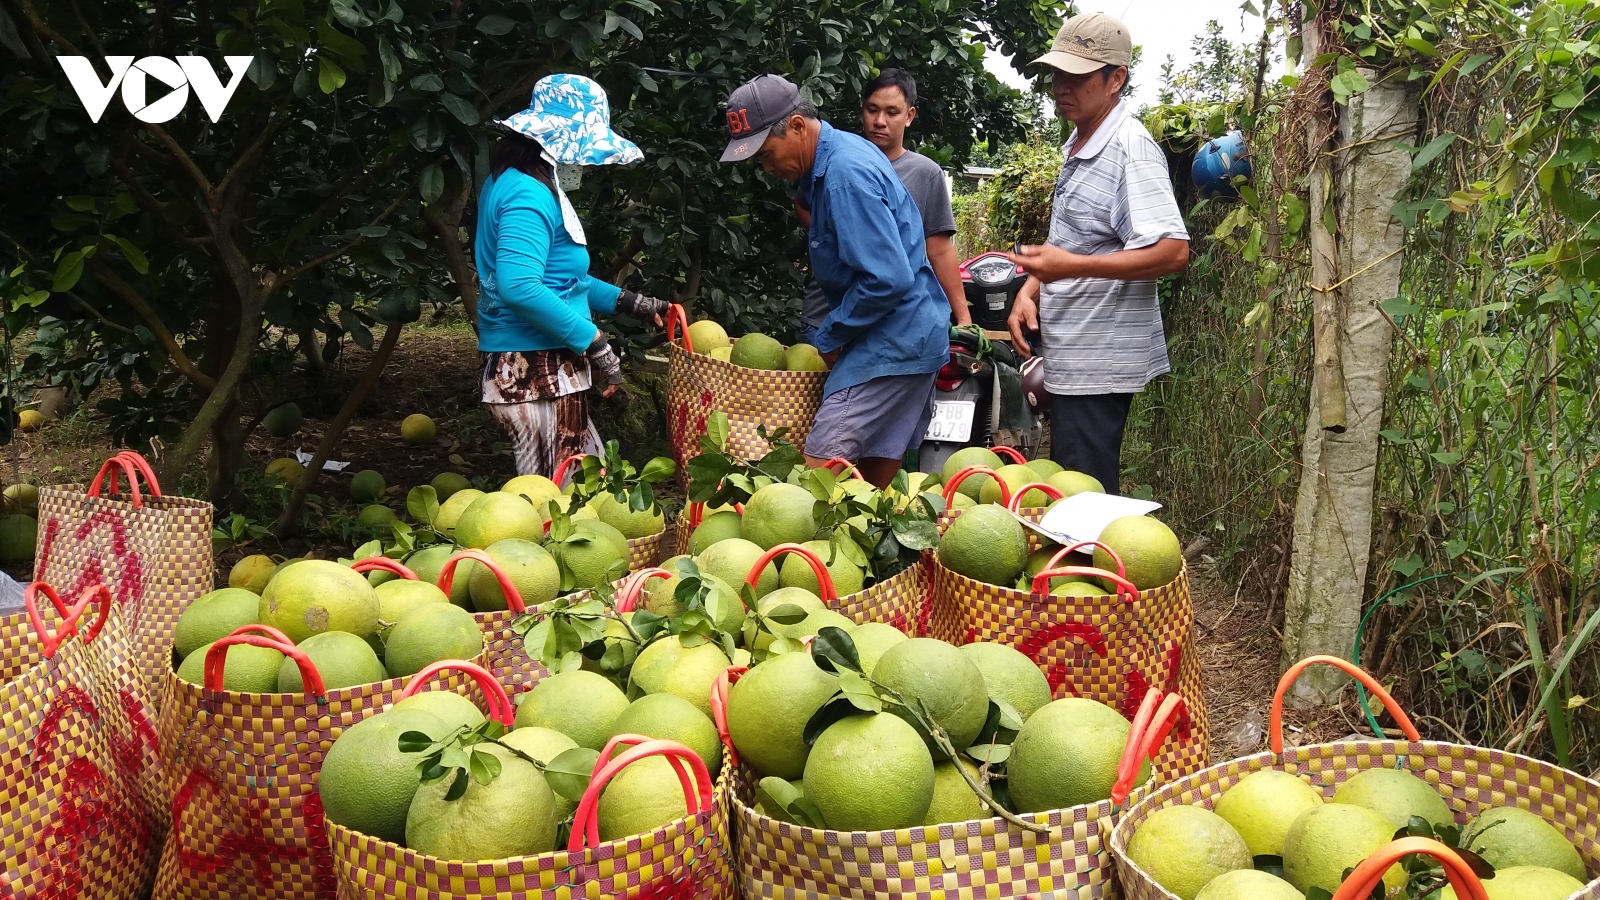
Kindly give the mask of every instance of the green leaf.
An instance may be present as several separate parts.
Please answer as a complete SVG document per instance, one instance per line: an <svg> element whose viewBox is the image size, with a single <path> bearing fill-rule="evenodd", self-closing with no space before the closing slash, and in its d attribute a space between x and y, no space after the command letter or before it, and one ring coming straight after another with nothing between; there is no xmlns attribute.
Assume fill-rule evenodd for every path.
<svg viewBox="0 0 1600 900"><path fill-rule="evenodd" d="M318 58L318 87L325 94L330 94L342 87L346 82L347 77L344 69L327 57L323 56Z"/></svg>
<svg viewBox="0 0 1600 900"><path fill-rule="evenodd" d="M51 290L57 293L71 290L80 280L84 266L84 254L80 251L71 251L61 256L54 274Z"/></svg>
<svg viewBox="0 0 1600 900"><path fill-rule="evenodd" d="M851 715L859 715L860 711L849 698L840 693L816 711L808 721L803 731L803 739L808 746L814 745L817 738L832 724Z"/></svg>
<svg viewBox="0 0 1600 900"><path fill-rule="evenodd" d="M1446 554L1452 559L1458 558L1468 551L1469 547L1467 542L1459 540L1450 540L1445 542L1444 547Z"/></svg>
<svg viewBox="0 0 1600 900"><path fill-rule="evenodd" d="M417 753L426 750L434 744L434 740L425 733L417 731L408 731L401 734L398 741L398 750L403 753Z"/></svg>
<svg viewBox="0 0 1600 900"><path fill-rule="evenodd" d="M883 699L878 695L871 682L863 675L858 672L847 669L842 669L837 672L841 690L855 707L865 712L877 713L883 711L884 707Z"/></svg>
<svg viewBox="0 0 1600 900"><path fill-rule="evenodd" d="M477 30L485 35L498 36L509 33L515 26L515 21L508 17L500 15L489 15L481 19L476 26Z"/></svg>
<svg viewBox="0 0 1600 900"><path fill-rule="evenodd" d="M370 18L366 16L352 0L332 0L331 6L334 17L342 24L352 29L371 26L372 22Z"/></svg>
<svg viewBox="0 0 1600 900"><path fill-rule="evenodd" d="M966 755L977 762L997 765L1004 762L1008 759L1012 749L1010 744L986 744L971 745L965 750Z"/></svg>
<svg viewBox="0 0 1600 900"><path fill-rule="evenodd" d="M1390 567L1400 574L1409 578L1422 568L1423 562L1418 555L1413 554L1405 558L1391 561Z"/></svg>
<svg viewBox="0 0 1600 900"><path fill-rule="evenodd" d="M444 178L441 167L436 164L430 164L422 170L419 186L422 198L426 202L431 204L437 202L442 194L444 186Z"/></svg>
<svg viewBox="0 0 1600 900"><path fill-rule="evenodd" d="M1398 323L1408 316L1419 312L1423 309L1420 305L1408 303L1402 298L1397 296L1386 299L1379 304L1380 309L1388 314Z"/></svg>
<svg viewBox="0 0 1600 900"><path fill-rule="evenodd" d="M126 239L106 233L104 237L116 245L129 265L137 272L142 275L148 274L149 268L148 259L143 252Z"/></svg>
<svg viewBox="0 0 1600 900"><path fill-rule="evenodd" d="M452 802L460 799L466 792L470 783L470 780L467 769L456 769L456 774L444 797L445 801Z"/></svg>
<svg viewBox="0 0 1600 900"><path fill-rule="evenodd" d="M1336 102L1342 104L1347 102L1349 97L1366 92L1370 87L1368 80L1357 70L1352 68L1335 75L1330 81L1329 86L1335 96Z"/></svg>
<svg viewBox="0 0 1600 900"><path fill-rule="evenodd" d="M64 201L69 208L81 213L92 213L95 208L95 201L93 197L82 195L75 195L68 198Z"/></svg>
<svg viewBox="0 0 1600 900"><path fill-rule="evenodd" d="M1459 72L1460 76L1464 77L1470 74L1486 63L1491 61L1494 57L1489 54L1475 54L1467 59L1461 66Z"/></svg>
<svg viewBox="0 0 1600 900"><path fill-rule="evenodd" d="M1463 454L1456 452L1447 452L1442 451L1430 453L1430 457L1440 464L1446 466L1454 465L1462 460Z"/></svg>
<svg viewBox="0 0 1600 900"><path fill-rule="evenodd" d="M422 485L413 488L407 493L406 506L407 510L414 520L422 524L431 526L437 516L440 507L436 489L430 485Z"/></svg>
<svg viewBox="0 0 1600 900"><path fill-rule="evenodd" d="M725 449L730 435L730 424L727 415L720 411L714 411L708 419L706 435L718 449Z"/></svg>
<svg viewBox="0 0 1600 900"><path fill-rule="evenodd" d="M481 785L488 785L502 772L502 764L499 758L489 752L473 752L470 757L469 767L473 778Z"/></svg>
<svg viewBox="0 0 1600 900"><path fill-rule="evenodd" d="M858 652L848 632L835 626L824 626L814 638L811 647L813 656L819 667L827 671L841 671L846 670L859 673L862 669Z"/></svg>
<svg viewBox="0 0 1600 900"><path fill-rule="evenodd" d="M1584 96L1581 86L1571 86L1551 98L1550 104L1557 109L1572 109L1582 104Z"/></svg>
<svg viewBox="0 0 1600 900"><path fill-rule="evenodd" d="M1404 431L1388 429L1379 431L1379 436L1393 443L1404 445L1414 441Z"/></svg>
<svg viewBox="0 0 1600 900"><path fill-rule="evenodd" d="M769 621L784 626L796 624L802 621L808 616L808 612L803 608L793 603L786 603L780 605L762 617Z"/></svg>
<svg viewBox="0 0 1600 900"><path fill-rule="evenodd" d="M480 118L476 109L472 104L463 98L453 93L444 93L440 95L440 100L445 108L459 121L464 125L471 126L478 124Z"/></svg>
<svg viewBox="0 0 1600 900"><path fill-rule="evenodd" d="M638 476L641 482L650 483L657 483L673 476L676 472L676 463L669 457L655 457L650 460Z"/></svg>
<svg viewBox="0 0 1600 900"><path fill-rule="evenodd" d="M1446 132L1437 136L1418 152L1413 159L1411 171L1415 174L1435 159L1453 144L1458 136L1452 132Z"/></svg>

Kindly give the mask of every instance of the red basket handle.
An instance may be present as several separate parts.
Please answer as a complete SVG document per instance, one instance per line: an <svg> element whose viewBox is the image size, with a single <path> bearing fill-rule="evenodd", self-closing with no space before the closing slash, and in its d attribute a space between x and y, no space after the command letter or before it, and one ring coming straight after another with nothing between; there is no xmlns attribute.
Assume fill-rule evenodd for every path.
<svg viewBox="0 0 1600 900"><path fill-rule="evenodd" d="M824 463L823 467L840 475L850 474L855 480L866 480L854 463L842 457L832 457Z"/></svg>
<svg viewBox="0 0 1600 900"><path fill-rule="evenodd" d="M351 567L354 571L364 573L377 570L386 571L396 575L405 580L418 581L419 577L415 572L398 561L382 556L362 558L352 563Z"/></svg>
<svg viewBox="0 0 1600 900"><path fill-rule="evenodd" d="M270 626L255 624L240 627L211 645L204 660L203 686L210 691L225 691L224 677L225 673L226 649L231 646L243 644L277 650L295 661L302 678L304 692L320 697L326 694L325 685L315 665L303 650L298 647L280 631Z"/></svg>
<svg viewBox="0 0 1600 900"><path fill-rule="evenodd" d="M69 635L79 635L78 624L91 602L100 599L100 611L89 631L82 638L86 643L91 642L98 636L107 620L113 600L109 590L103 583L86 587L72 605L66 604L52 586L35 580L24 588L23 596L28 618L42 646L41 656L51 660ZM38 607L37 595L44 594L61 616L61 621L53 632L46 627Z"/></svg>
<svg viewBox="0 0 1600 900"><path fill-rule="evenodd" d="M691 501L687 506L685 510L685 515L691 531L696 528L702 523L705 507L704 503Z"/></svg>
<svg viewBox="0 0 1600 900"><path fill-rule="evenodd" d="M676 332L680 324L683 332L683 349L691 354L695 352L689 334L689 323L685 309L682 305L674 303L668 306L666 326L667 330L668 341L672 342L677 340Z"/></svg>
<svg viewBox="0 0 1600 900"><path fill-rule="evenodd" d="M1094 547L1104 550L1111 558L1117 567L1117 574L1123 577L1127 576L1125 566L1118 553L1108 545L1096 540L1082 540L1064 546L1053 555L1047 564L1045 568L1054 568L1067 556L1084 547Z"/></svg>
<svg viewBox="0 0 1600 900"><path fill-rule="evenodd" d="M149 488L149 492L152 497L162 497L163 493L156 475L149 463L137 452L130 450L123 450L115 455L127 464L131 464L138 475L142 477ZM112 468L109 472L110 479L109 490L113 495L118 492L117 470ZM126 466L123 466L123 472L129 476L131 494L137 490L133 483L133 473L127 473ZM103 473L107 467L103 466Z"/></svg>
<svg viewBox="0 0 1600 900"><path fill-rule="evenodd" d="M598 815L598 804L604 788L615 775L633 763L652 756L665 756L672 764L680 780L689 814L693 816L708 813L713 805L713 786L705 764L694 751L683 744L667 740L656 740L640 735L624 734L612 737L598 758L595 771L577 808L568 843L568 852L577 852L589 847L600 847ZM621 744L635 744L613 760L609 755Z"/></svg>
<svg viewBox="0 0 1600 900"><path fill-rule="evenodd" d="M992 468L985 466L971 466L958 471L945 486L943 496L947 505L947 510L961 482L973 474L986 474L993 477L1000 486L1002 505L1009 507L1012 498L1012 494L1009 487Z"/></svg>
<svg viewBox="0 0 1600 900"><path fill-rule="evenodd" d="M437 585L447 597L451 595L456 568L462 559L470 559L483 564L495 575L506 599L509 610L519 614L526 612L526 606L511 580L484 550L470 548L458 551L446 561L440 572Z"/></svg>
<svg viewBox="0 0 1600 900"><path fill-rule="evenodd" d="M617 612L631 612L635 611L646 584L651 578L669 578L676 577L675 573L659 567L649 567L630 574L623 579L616 605Z"/></svg>
<svg viewBox="0 0 1600 900"><path fill-rule="evenodd" d="M1283 730L1282 715L1285 697L1290 687L1306 669L1314 665L1329 665L1341 669L1360 682L1381 701L1384 707L1393 717L1408 741L1422 741L1421 736L1410 719L1394 698L1369 673L1347 661L1337 657L1326 655L1315 655L1298 661L1286 671L1278 684L1272 704L1269 727L1270 745L1273 753L1283 753Z"/></svg>
<svg viewBox="0 0 1600 900"><path fill-rule="evenodd" d="M1453 849L1433 839L1414 837L1408 837L1393 841L1381 847L1360 864L1336 891L1332 900L1360 900L1367 897L1380 882L1389 868L1406 856L1416 854L1433 856L1441 862L1447 878L1461 900L1488 900L1488 894L1469 864Z"/></svg>
<svg viewBox="0 0 1600 900"><path fill-rule="evenodd" d="M1019 510L1021 500L1031 491L1036 490L1043 492L1053 500L1061 500L1065 496L1060 490L1044 482L1030 482L1016 489L1011 500L1007 504L1007 508L1014 513Z"/></svg>
<svg viewBox="0 0 1600 900"><path fill-rule="evenodd" d="M402 690L399 699L403 700L422 692L421 688L441 673L454 670L463 672L471 676L487 699L489 708L489 716L509 728L513 726L516 718L516 709L508 694L489 671L470 661L456 659L439 661L426 666L411 677Z"/></svg>
<svg viewBox="0 0 1600 900"><path fill-rule="evenodd" d="M552 481L559 487L566 476L567 470L575 464L581 468L583 460L593 454L575 454L566 458L556 467ZM604 468L600 472L604 474Z"/></svg>
<svg viewBox="0 0 1600 900"><path fill-rule="evenodd" d="M760 575L769 564L778 557L788 553L800 555L810 566L818 579L821 599L830 606L838 601L838 595L830 573L818 555L802 545L793 543L784 543L772 547L755 563L744 581L753 588L757 586Z"/></svg>
<svg viewBox="0 0 1600 900"><path fill-rule="evenodd" d="M1133 583L1121 575L1093 567L1071 566L1057 568L1047 568L1039 572L1033 579L1032 592L1038 594L1049 593L1050 580L1054 578L1077 576L1109 579L1115 583L1118 596L1126 602L1132 602L1138 599L1139 590Z"/></svg>
<svg viewBox="0 0 1600 900"><path fill-rule="evenodd" d="M91 483L87 492L89 497L100 497L108 475L110 476L109 489L113 495L117 493L118 485L118 469L126 476L129 483L130 500L135 509L143 508L143 501L136 473L140 471L137 465L124 452L114 455L106 460Z"/></svg>
<svg viewBox="0 0 1600 900"><path fill-rule="evenodd" d="M727 705L731 687L735 683L748 671L748 667L738 666L729 666L722 671L713 682L710 692L710 703L714 720L720 739L730 755L733 765L739 765L739 757L730 735L727 716Z"/></svg>
<svg viewBox="0 0 1600 900"><path fill-rule="evenodd" d="M994 446L989 449L997 455L1008 458L1014 464L1026 464L1027 460L1024 454L1014 448L1007 446Z"/></svg>
<svg viewBox="0 0 1600 900"><path fill-rule="evenodd" d="M1186 704L1180 695L1151 688L1144 696L1132 724L1123 754L1119 761L1117 778L1110 796L1111 802L1116 806L1121 807L1135 786L1133 783L1144 759L1154 760L1156 752L1180 717L1187 714Z"/></svg>

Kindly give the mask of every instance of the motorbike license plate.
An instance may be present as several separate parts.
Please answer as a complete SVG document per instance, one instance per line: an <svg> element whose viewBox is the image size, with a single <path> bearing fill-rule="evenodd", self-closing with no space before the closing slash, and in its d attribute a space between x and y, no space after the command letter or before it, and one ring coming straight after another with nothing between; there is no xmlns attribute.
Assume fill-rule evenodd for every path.
<svg viewBox="0 0 1600 900"><path fill-rule="evenodd" d="M936 401L934 413L925 435L925 440L953 442L964 442L969 441L975 416L976 401L968 400L955 400L953 401Z"/></svg>

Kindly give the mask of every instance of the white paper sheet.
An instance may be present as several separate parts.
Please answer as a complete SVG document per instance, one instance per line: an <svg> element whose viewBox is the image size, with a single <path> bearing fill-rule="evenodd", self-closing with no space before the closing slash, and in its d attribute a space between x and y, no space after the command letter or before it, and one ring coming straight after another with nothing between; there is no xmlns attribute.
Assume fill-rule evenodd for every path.
<svg viewBox="0 0 1600 900"><path fill-rule="evenodd" d="M325 472L340 473L351 464L345 461L325 460L321 469ZM314 454L298 448L295 452L295 459L303 466L310 463Z"/></svg>
<svg viewBox="0 0 1600 900"><path fill-rule="evenodd" d="M1133 515L1146 515L1161 508L1161 503L1093 492L1083 492L1072 496L1052 506L1038 525L1023 522L1040 534L1060 543L1096 540L1106 525L1118 518Z"/></svg>

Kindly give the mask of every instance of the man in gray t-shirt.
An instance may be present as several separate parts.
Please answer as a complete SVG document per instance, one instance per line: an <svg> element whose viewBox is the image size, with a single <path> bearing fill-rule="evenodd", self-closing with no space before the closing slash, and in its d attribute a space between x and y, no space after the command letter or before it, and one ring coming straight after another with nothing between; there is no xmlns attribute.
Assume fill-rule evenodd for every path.
<svg viewBox="0 0 1600 900"><path fill-rule="evenodd" d="M950 303L954 324L970 324L971 320L952 237L956 231L949 190L943 169L934 161L903 146L905 132L916 116L917 88L914 78L903 69L889 68L882 71L864 90L863 135L887 155L896 174L908 190L922 217L927 256ZM809 342L812 331L824 320L830 308L827 299L814 281L808 284L802 314L803 337ZM808 213L797 204L797 210L804 218Z"/></svg>

